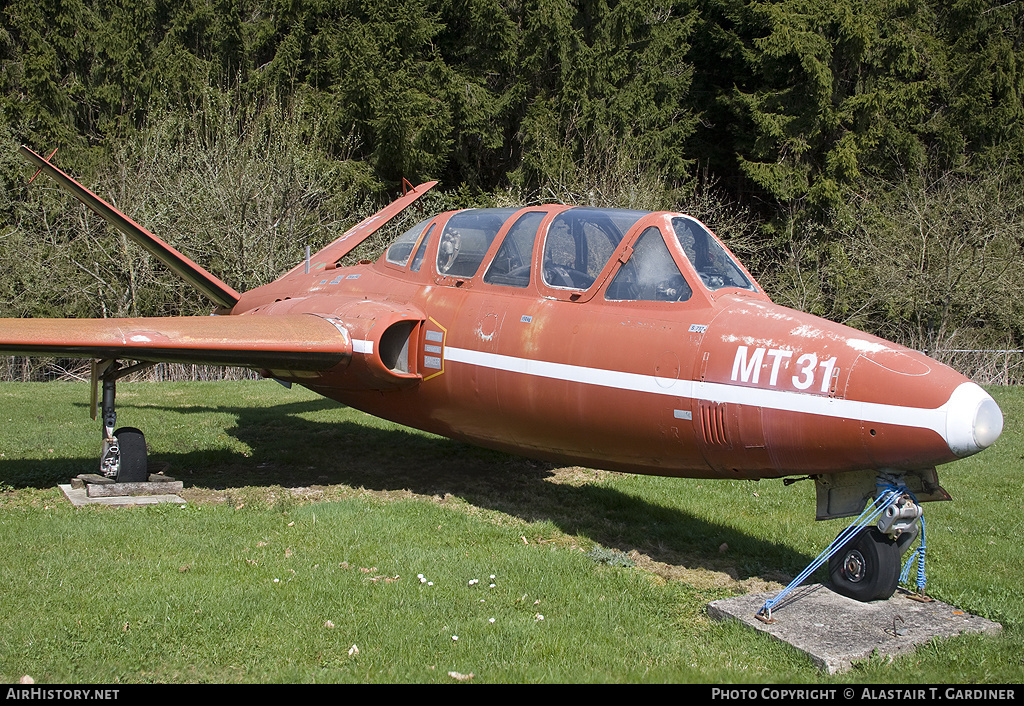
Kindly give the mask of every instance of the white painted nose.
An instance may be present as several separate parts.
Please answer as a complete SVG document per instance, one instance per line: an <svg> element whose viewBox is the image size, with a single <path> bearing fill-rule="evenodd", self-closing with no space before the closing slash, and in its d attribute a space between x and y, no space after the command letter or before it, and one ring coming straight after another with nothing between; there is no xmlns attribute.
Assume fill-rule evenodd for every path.
<svg viewBox="0 0 1024 706"><path fill-rule="evenodd" d="M961 458L977 453L993 444L1001 434L1003 426L1003 417L1000 408L991 396L975 383L967 382L956 388L945 406L947 410L946 431L946 440L952 452Z"/></svg>

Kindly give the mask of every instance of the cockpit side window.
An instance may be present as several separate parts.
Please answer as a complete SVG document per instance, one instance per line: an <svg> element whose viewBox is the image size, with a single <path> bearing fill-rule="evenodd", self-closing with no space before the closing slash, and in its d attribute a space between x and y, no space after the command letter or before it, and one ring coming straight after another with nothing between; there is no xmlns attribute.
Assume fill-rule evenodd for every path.
<svg viewBox="0 0 1024 706"><path fill-rule="evenodd" d="M389 247L386 254L386 262L400 266L405 266L408 262L414 248L420 235L431 219L427 219L417 224L398 237Z"/></svg>
<svg viewBox="0 0 1024 706"><path fill-rule="evenodd" d="M710 232L694 219L683 217L674 217L672 223L676 236L684 252L701 279L706 288L713 291L726 287L735 287L752 291L757 291L756 287L745 274L743 270Z"/></svg>
<svg viewBox="0 0 1024 706"><path fill-rule="evenodd" d="M691 297L692 291L672 257L659 228L653 226L646 229L639 237L634 245L632 254L612 280L606 291L605 298L611 301L686 301Z"/></svg>
<svg viewBox="0 0 1024 706"><path fill-rule="evenodd" d="M517 209L478 209L459 212L449 219L441 235L436 262L438 274L443 276L468 279L474 276L497 233L505 222Z"/></svg>
<svg viewBox="0 0 1024 706"><path fill-rule="evenodd" d="M529 286L532 264L532 254L538 228L546 214L542 212L528 212L520 217L507 232L484 277L484 283L523 288Z"/></svg>
<svg viewBox="0 0 1024 706"><path fill-rule="evenodd" d="M549 227L544 246L543 261L543 280L549 287L582 290L589 288L604 268L626 231L647 212L584 208L572 208L557 215Z"/></svg>

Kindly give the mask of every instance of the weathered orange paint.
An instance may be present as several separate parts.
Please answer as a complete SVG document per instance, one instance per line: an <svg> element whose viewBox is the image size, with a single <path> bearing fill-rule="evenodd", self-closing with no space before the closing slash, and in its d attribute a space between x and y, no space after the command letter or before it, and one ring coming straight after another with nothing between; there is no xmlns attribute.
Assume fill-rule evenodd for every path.
<svg viewBox="0 0 1024 706"><path fill-rule="evenodd" d="M377 341L390 322L380 311L389 310L419 321L411 372L425 379L423 331L430 319L443 327L445 352L456 349L515 359L573 366L554 378L445 359L444 372L418 384L380 394L351 384L348 370L323 373L318 380L297 380L326 396L397 422L486 446L563 462L634 472L696 477L758 478L867 469L927 468L959 457L940 432L896 423L812 414L743 401L744 390L923 409L939 408L967 378L920 354L844 326L773 304L762 290L721 289L713 293L695 284L689 302L606 301L603 295L621 262L613 256L594 284L583 292L552 288L535 278L525 290L483 283L484 266L474 277L461 279L435 274L430 285L424 275L386 263L383 258L374 264L338 269L330 274L360 276L325 285L323 273L293 274L268 286L243 295L235 311L258 309L285 295L303 301L288 308L337 316L351 327L353 338ZM681 394L657 394L579 381L581 369L638 376ZM745 381L732 378L740 345L761 362ZM654 213L637 223L619 246L623 251L647 225L669 217ZM731 387L740 401L716 400L712 385ZM685 277L699 283L687 260L674 252ZM708 390L704 400L685 393L684 386ZM361 318L360 311L374 311L372 327ZM488 263L503 235L499 234L483 262ZM534 254L534 271L540 271L539 246ZM438 228L450 214L438 216Z"/></svg>
<svg viewBox="0 0 1024 706"><path fill-rule="evenodd" d="M925 469L977 452L994 441L1002 427L1001 414L989 396L959 373L919 353L835 323L774 304L741 266L735 266L737 287L706 279L689 257L704 257L679 229L700 226L676 213L632 214L632 225L598 254L569 243L576 212L561 204L509 211L491 243L473 241L472 229L447 227L491 212L455 212L438 215L410 238L405 256L338 268L341 256L432 186L420 187L357 227L272 284L238 295L189 260L187 278L221 304L220 316L201 318L71 321L0 321L0 350L147 361L190 360L247 366L395 422L478 444L558 462L631 472L707 478L761 478L854 471ZM488 281L489 271L525 213L538 225L533 251L507 251L508 267ZM647 261L679 271L662 281L641 281ZM475 274L459 270L462 253L475 247L481 263ZM545 244L558 242L551 254L577 263L546 270ZM180 257L143 229L142 238L164 257ZM418 271L409 265L421 243L427 245ZM119 213L103 212L116 227L139 228L118 223Z"/></svg>

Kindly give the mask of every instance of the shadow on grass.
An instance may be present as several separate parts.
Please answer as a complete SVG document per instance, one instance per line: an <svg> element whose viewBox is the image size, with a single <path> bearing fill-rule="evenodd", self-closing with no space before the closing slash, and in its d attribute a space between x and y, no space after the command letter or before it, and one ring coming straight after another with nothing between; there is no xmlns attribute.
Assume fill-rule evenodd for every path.
<svg viewBox="0 0 1024 706"><path fill-rule="evenodd" d="M560 467L398 427L386 429L352 420L314 421L299 416L340 409L338 404L324 398L265 407L172 406L140 405L137 410L156 410L160 414L228 414L238 421L227 433L253 451L249 456L223 447L185 452L151 451L150 461L170 463L169 475L184 481L186 489L209 489L229 496L231 489L255 486L303 487L341 485L384 493L404 491L424 496L456 496L477 507L503 512L528 522L549 521L568 534L584 536L604 546L628 553L635 549L661 563L720 571L727 567L741 580L770 571L797 573L813 558L780 545L602 485L551 482L559 473ZM0 460L0 486L19 488L51 488L83 472L95 472L99 458L56 458L45 460ZM728 562L718 555L722 542L731 548ZM688 492L687 480L678 480L681 492ZM132 409L132 403L120 403L119 410Z"/></svg>

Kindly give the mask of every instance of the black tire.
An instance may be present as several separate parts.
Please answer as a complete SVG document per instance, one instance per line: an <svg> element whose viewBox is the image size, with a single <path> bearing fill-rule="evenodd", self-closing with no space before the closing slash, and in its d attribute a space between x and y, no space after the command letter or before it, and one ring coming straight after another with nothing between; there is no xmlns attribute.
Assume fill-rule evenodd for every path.
<svg viewBox="0 0 1024 706"><path fill-rule="evenodd" d="M118 443L120 464L116 479L117 482L144 482L148 480L148 470L147 449L143 433L136 428L125 427L115 431L114 436Z"/></svg>
<svg viewBox="0 0 1024 706"><path fill-rule="evenodd" d="M832 587L836 592L862 602L888 599L893 595L898 584L900 571L900 552L896 542L872 527L863 529L853 537L829 559L829 572Z"/></svg>

